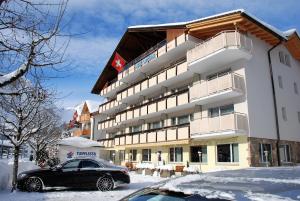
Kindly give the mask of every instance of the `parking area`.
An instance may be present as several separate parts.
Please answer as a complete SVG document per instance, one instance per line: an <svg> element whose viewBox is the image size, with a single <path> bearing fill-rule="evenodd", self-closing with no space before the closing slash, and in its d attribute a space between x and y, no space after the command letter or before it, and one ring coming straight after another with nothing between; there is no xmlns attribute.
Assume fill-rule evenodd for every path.
<svg viewBox="0 0 300 201"><path fill-rule="evenodd" d="M40 193L30 193L17 191L11 194L9 191L4 191L0 192L0 200L13 201L72 201L80 201L84 200L89 201L100 201L105 200L112 201L116 201L123 197L136 191L137 190L160 181L165 180L162 178L142 175L131 172L130 175L131 179L131 183L129 185L121 186L109 192L104 192L92 190L88 191L89 190L48 190L44 192Z"/></svg>

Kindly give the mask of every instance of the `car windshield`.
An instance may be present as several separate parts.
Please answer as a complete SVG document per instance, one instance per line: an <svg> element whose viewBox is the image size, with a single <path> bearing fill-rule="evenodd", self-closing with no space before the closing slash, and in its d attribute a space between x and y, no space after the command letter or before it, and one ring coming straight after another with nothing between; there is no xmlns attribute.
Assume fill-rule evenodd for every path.
<svg viewBox="0 0 300 201"><path fill-rule="evenodd" d="M166 191L154 189L148 189L133 195L127 199L123 200L126 201L226 201L223 199L209 199L196 194L192 195L188 195L178 192Z"/></svg>

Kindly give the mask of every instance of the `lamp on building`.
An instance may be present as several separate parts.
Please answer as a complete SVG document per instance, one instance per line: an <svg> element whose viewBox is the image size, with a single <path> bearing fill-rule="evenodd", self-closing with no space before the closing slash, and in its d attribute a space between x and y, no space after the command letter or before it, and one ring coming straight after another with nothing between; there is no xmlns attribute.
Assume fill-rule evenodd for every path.
<svg viewBox="0 0 300 201"><path fill-rule="evenodd" d="M200 171L201 172L202 172L201 168L202 158L202 152L200 151L198 151L199 161L200 165L199 163Z"/></svg>

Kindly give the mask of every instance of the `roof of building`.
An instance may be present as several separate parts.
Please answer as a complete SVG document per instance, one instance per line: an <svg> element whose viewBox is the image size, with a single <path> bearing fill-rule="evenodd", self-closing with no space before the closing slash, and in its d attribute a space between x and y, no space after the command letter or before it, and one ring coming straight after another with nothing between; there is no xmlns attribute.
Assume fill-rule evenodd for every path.
<svg viewBox="0 0 300 201"><path fill-rule="evenodd" d="M260 33L256 33L257 36L271 45L274 45L281 41L287 42L293 37L293 44L288 44L287 47L293 50L294 57L300 60L300 54L297 53L300 48L300 39L298 34L295 29L284 31L282 31L267 23L259 19L250 13L249 13L243 9L237 9L198 19L184 22L149 25L141 25L129 26L120 41L107 63L101 74L95 84L92 90L92 93L99 94L106 84L117 77L118 73L114 68L110 67L112 62L113 56L117 52L127 61L131 61L159 42L166 38L166 31L170 29L184 29L189 33L198 34L205 39L209 36L201 33L202 28L210 29L215 30L208 33L212 35L216 34L216 26L221 28L219 30L237 27L246 31L251 28L254 31L250 33L255 35L254 27ZM231 22L231 26L227 25ZM227 24L223 22L228 22Z"/></svg>

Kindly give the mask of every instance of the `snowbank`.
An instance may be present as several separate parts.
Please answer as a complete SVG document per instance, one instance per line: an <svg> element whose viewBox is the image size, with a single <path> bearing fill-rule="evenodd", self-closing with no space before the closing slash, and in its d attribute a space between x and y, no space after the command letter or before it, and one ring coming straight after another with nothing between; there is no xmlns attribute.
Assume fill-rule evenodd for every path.
<svg viewBox="0 0 300 201"><path fill-rule="evenodd" d="M0 160L0 190L3 190L8 189L11 183L13 168L13 160ZM38 166L34 164L34 162L22 159L19 159L19 164L18 173L25 171L26 171L39 168Z"/></svg>
<svg viewBox="0 0 300 201"><path fill-rule="evenodd" d="M174 170L173 166L171 165L159 165L161 166L157 166L156 169L165 170L169 170L170 171Z"/></svg>
<svg viewBox="0 0 300 201"><path fill-rule="evenodd" d="M155 169L155 168L154 164L150 163L138 163L136 166L136 168L145 169Z"/></svg>
<svg viewBox="0 0 300 201"><path fill-rule="evenodd" d="M196 173L200 172L199 168L195 166L192 166L188 167L184 167L183 171L192 173Z"/></svg>
<svg viewBox="0 0 300 201"><path fill-rule="evenodd" d="M2 190L7 189L9 181L10 175L9 177L10 168L8 164L3 161L0 161L0 171L1 169L0 174L0 190Z"/></svg>
<svg viewBox="0 0 300 201"><path fill-rule="evenodd" d="M98 142L81 137L68 137L70 138L65 138L61 140L58 144L61 145L72 146L81 148L96 147L102 147L102 145Z"/></svg>

